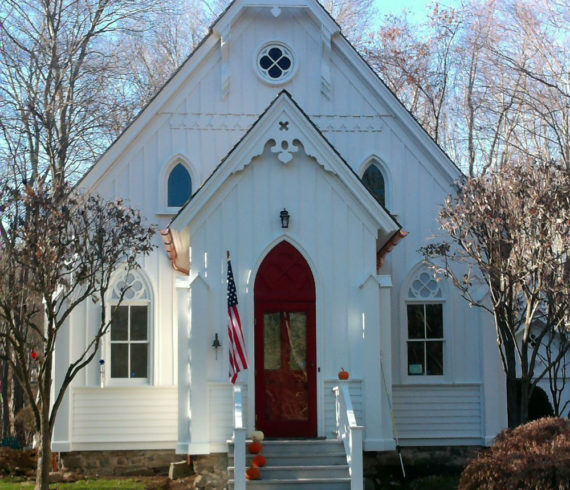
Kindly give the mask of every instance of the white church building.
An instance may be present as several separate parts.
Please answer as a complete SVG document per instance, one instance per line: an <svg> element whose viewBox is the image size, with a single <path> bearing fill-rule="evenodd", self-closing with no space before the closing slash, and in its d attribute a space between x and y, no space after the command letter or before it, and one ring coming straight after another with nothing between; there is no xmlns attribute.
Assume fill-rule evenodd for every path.
<svg viewBox="0 0 570 490"><path fill-rule="evenodd" d="M75 379L60 410L53 439L54 452L170 449L181 455L225 453L234 434L262 429L268 438L350 439L362 435L361 451L387 451L395 449L392 407L401 446L487 445L506 424L506 395L491 316L469 307L445 280L436 281L417 249L442 237L437 221L438 210L462 174L346 40L339 27L316 0L235 0L213 25L208 36L141 113L82 179L80 189L112 199L122 198L163 230L155 239L159 246L130 277L117 276L116 286L133 285L114 320L100 356ZM236 394L228 376L226 251L230 252L250 368L239 373ZM55 384L95 330L100 306L87 302L74 313L57 348ZM338 383L340 369L350 372L349 381ZM359 455L354 454L350 463L356 476Z"/></svg>

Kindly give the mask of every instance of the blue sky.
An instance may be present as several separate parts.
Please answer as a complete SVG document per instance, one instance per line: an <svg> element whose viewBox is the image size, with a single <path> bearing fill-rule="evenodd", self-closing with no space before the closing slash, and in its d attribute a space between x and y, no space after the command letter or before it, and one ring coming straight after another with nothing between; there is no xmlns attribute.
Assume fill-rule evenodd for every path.
<svg viewBox="0 0 570 490"><path fill-rule="evenodd" d="M376 0L375 3L379 14L382 18L386 14L399 14L404 9L410 11L410 20L421 22L425 17L428 10L428 6L434 3L433 0ZM439 3L446 6L453 5L458 6L460 2L456 0L440 0Z"/></svg>

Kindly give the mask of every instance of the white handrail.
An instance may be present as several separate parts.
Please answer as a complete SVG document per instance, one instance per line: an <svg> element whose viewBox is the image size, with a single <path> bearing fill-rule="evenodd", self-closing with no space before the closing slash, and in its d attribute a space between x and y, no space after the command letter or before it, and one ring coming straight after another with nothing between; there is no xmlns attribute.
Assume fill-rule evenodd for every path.
<svg viewBox="0 0 570 490"><path fill-rule="evenodd" d="M234 405L234 432L233 436L234 448L234 486L235 490L245 490L246 486L246 480L245 476L246 466L246 456L245 452L246 438L246 428L244 427L242 388L240 385L234 385L233 391Z"/></svg>
<svg viewBox="0 0 570 490"><path fill-rule="evenodd" d="M351 477L351 490L363 490L363 455L362 451L363 431L364 427L357 425L354 411L349 391L349 385L347 381L339 381L339 384L333 388L336 400L336 414L337 436L344 444Z"/></svg>

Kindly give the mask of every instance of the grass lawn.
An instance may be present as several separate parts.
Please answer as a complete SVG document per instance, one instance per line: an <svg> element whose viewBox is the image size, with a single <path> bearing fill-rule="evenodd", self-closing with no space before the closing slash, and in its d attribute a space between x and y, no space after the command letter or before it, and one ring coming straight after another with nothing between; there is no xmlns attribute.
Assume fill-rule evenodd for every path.
<svg viewBox="0 0 570 490"><path fill-rule="evenodd" d="M90 489L94 490L103 489L113 489L144 490L148 487L143 482L132 479L118 479L116 480L99 479L95 480L83 480L71 483L55 483L50 485L50 489L62 490L67 489ZM0 490L6 490L10 489L17 490L24 488L34 488L34 481L20 481L9 479L2 479L0 482Z"/></svg>

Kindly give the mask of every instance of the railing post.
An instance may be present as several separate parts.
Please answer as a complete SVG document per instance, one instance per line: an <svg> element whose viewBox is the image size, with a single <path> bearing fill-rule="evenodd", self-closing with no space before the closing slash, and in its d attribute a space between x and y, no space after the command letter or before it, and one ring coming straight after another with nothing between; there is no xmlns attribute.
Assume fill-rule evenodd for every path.
<svg viewBox="0 0 570 490"><path fill-rule="evenodd" d="M351 472L351 490L363 490L363 458L362 454L363 432L363 427L361 426L350 427L351 466L350 468Z"/></svg>
<svg viewBox="0 0 570 490"><path fill-rule="evenodd" d="M339 385L333 388L336 399L336 414L338 439L342 441L344 445L350 472L351 482L351 490L363 490L363 427L357 424L355 415L350 395L348 382L344 381L339 381Z"/></svg>
<svg viewBox="0 0 570 490"><path fill-rule="evenodd" d="M240 385L235 385L233 390L234 398L234 469L234 490L245 490L246 486L245 470L246 462L245 446L246 442L246 429L243 423L243 405L241 387Z"/></svg>

